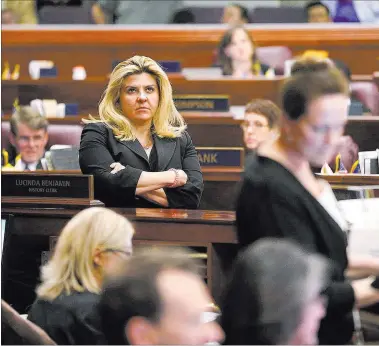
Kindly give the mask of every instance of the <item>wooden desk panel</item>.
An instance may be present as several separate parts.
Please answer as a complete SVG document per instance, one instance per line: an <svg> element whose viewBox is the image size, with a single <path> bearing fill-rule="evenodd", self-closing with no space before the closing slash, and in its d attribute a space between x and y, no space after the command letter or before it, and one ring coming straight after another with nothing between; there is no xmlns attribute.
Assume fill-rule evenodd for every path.
<svg viewBox="0 0 379 346"><path fill-rule="evenodd" d="M58 26L53 26L49 28L40 27L25 30L22 26L2 29L2 60L7 60L14 64L21 63L21 77L27 76L28 62L34 59L50 59L55 62L61 76L71 78L72 67L79 64L84 65L90 77L103 76L110 72L112 61L125 59L137 54L149 56L157 60L180 60L184 67L208 67L212 65L213 59L213 53L225 29L222 25L207 26L195 25L189 25L175 27L159 26L142 29L136 29L130 26L125 26L121 28L102 28L91 26L86 27L68 26L63 30ZM377 69L377 60L379 49L379 28L361 24L356 25L352 24L342 25L329 24L313 26L308 24L289 24L285 25L248 25L248 30L260 46L284 45L289 47L295 56L309 49L317 49L328 50L331 58L343 60L351 69L354 74L370 74Z"/></svg>
<svg viewBox="0 0 379 346"><path fill-rule="evenodd" d="M218 113L182 112L183 115L188 125L188 130L196 147L204 147L214 146L218 147L243 147L242 131L240 127L241 121L233 119L231 113ZM345 130L345 134L350 135L358 145L361 151L368 151L379 148L379 116L350 116ZM56 124L80 124L82 118L87 115L63 118L61 119L49 119L50 122ZM9 121L10 116L4 116L1 121Z"/></svg>
<svg viewBox="0 0 379 346"><path fill-rule="evenodd" d="M151 209L114 209L133 222L136 230L134 240L139 244L147 243L156 245L175 244L179 246L199 246L207 248L207 283L217 302L225 281L225 277L236 252L236 235L234 230L235 216L233 212ZM19 312L26 313L25 308L32 303L35 297L34 289L38 279L41 251L49 251L49 236L58 236L61 230L70 218L79 211L59 209L52 210L40 209L29 210L25 209L2 209L2 214L14 214L12 240L13 250L10 255L12 266L11 278L6 283L3 298L14 305Z"/></svg>
<svg viewBox="0 0 379 346"><path fill-rule="evenodd" d="M20 104L29 104L30 101L37 98L42 99L55 99L60 103L78 103L81 113L87 113L97 114L96 109L102 94L106 87L108 81L104 78L94 78L83 81L73 81L68 79L58 78L51 79L46 78L34 81L29 79L24 79L17 81L2 81L2 107L5 113L9 113L12 109L14 100L18 95ZM279 92L279 88L282 78L269 79L259 78L252 80L217 79L215 80L187 80L182 76L170 76L170 80L173 88L174 95L187 94L206 94L230 95L230 105L245 105L253 98L266 98L278 103Z"/></svg>

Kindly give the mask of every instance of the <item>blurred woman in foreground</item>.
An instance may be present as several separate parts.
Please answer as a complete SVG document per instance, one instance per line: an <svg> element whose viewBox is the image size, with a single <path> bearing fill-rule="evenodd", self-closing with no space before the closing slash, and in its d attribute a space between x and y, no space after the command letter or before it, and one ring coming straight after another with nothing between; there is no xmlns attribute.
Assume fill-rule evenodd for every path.
<svg viewBox="0 0 379 346"><path fill-rule="evenodd" d="M104 275L114 267L123 259L132 255L132 239L134 231L130 222L122 216L109 209L92 207L81 211L70 220L64 228L58 239L52 258L41 270L41 283L37 289L37 298L30 310L27 318L47 332L52 339L59 344L104 344L104 340L100 329L99 318L95 312L95 307L99 298Z"/></svg>

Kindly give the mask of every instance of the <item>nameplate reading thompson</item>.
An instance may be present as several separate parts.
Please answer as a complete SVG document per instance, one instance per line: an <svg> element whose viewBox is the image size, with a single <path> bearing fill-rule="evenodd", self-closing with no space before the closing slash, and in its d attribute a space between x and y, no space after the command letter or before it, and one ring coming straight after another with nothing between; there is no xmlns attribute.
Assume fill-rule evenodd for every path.
<svg viewBox="0 0 379 346"><path fill-rule="evenodd" d="M82 199L93 200L93 177L86 175L74 175L52 174L41 174L2 172L2 197L30 198L47 199L55 199L59 198L68 199Z"/></svg>
<svg viewBox="0 0 379 346"><path fill-rule="evenodd" d="M243 168L244 164L244 148L228 148L206 147L196 147L197 153L200 164L203 167L220 167L239 168Z"/></svg>
<svg viewBox="0 0 379 346"><path fill-rule="evenodd" d="M228 96L216 95L175 95L174 100L176 107L179 111L189 111L212 112L229 112L229 100Z"/></svg>

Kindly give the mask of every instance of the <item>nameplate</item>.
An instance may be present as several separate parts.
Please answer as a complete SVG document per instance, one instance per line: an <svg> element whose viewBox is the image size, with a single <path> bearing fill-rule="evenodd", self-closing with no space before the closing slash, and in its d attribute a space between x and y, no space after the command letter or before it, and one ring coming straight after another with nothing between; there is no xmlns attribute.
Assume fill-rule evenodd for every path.
<svg viewBox="0 0 379 346"><path fill-rule="evenodd" d="M178 61L158 61L158 63L166 73L180 73L182 69L181 67L181 63Z"/></svg>
<svg viewBox="0 0 379 346"><path fill-rule="evenodd" d="M77 116L79 113L79 105L76 103L66 103L65 106L65 115L70 116Z"/></svg>
<svg viewBox="0 0 379 346"><path fill-rule="evenodd" d="M42 172L2 172L1 180L2 184L2 201L7 204L22 205L34 204L37 205L45 205L47 204L68 206L75 205L92 205L94 197L93 180L93 176L77 174L58 174Z"/></svg>
<svg viewBox="0 0 379 346"><path fill-rule="evenodd" d="M221 112L229 112L229 96L221 96L215 95L217 96L207 95L175 95L174 100L176 107L179 111L188 111Z"/></svg>
<svg viewBox="0 0 379 346"><path fill-rule="evenodd" d="M240 168L244 167L244 148L228 148L206 147L196 147L197 153L200 164L203 167L217 167Z"/></svg>

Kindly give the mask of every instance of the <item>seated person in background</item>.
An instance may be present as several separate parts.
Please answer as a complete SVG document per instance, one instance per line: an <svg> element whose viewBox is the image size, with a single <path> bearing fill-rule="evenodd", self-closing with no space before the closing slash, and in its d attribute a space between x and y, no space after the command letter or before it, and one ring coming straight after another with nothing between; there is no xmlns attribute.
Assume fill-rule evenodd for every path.
<svg viewBox="0 0 379 346"><path fill-rule="evenodd" d="M46 118L40 115L36 110L29 106L21 106L14 112L10 120L11 135L10 136L10 143L16 148L18 155L14 158L10 159L9 164L4 168L13 167L14 170L21 171L34 171L38 169L43 169L41 162L41 160L44 156L46 147L48 140L48 134L47 130L48 126L48 122Z"/></svg>
<svg viewBox="0 0 379 346"><path fill-rule="evenodd" d="M3 25L18 24L18 19L16 14L10 9L5 9L1 11L1 22Z"/></svg>
<svg viewBox="0 0 379 346"><path fill-rule="evenodd" d="M195 23L195 17L193 13L190 9L184 9L177 11L173 16L173 17L170 22L173 24L191 24Z"/></svg>
<svg viewBox="0 0 379 346"><path fill-rule="evenodd" d="M35 0L1 0L2 16L3 21L3 10L6 14L5 18L8 22L1 21L4 24L38 24L36 9ZM10 13L12 13L12 17L9 17Z"/></svg>
<svg viewBox="0 0 379 346"><path fill-rule="evenodd" d="M132 239L134 231L130 222L122 216L109 209L92 207L84 210L75 215L64 228L58 239L52 258L41 270L41 283L36 291L37 297L28 314L28 319L42 328L57 344L66 345L81 344L85 345L105 343L101 330L100 323L95 307L98 301L104 276L108 271L112 271L123 258L128 258L132 253Z"/></svg>
<svg viewBox="0 0 379 346"><path fill-rule="evenodd" d="M248 9L245 7L239 4L235 3L232 3L225 6L221 22L224 24L227 24L232 26L248 24L249 22Z"/></svg>
<svg viewBox="0 0 379 346"><path fill-rule="evenodd" d="M174 13L183 7L182 1L158 0L151 1L149 0L135 0L131 1L125 0L97 0L92 7L92 13L93 19L96 24L168 24Z"/></svg>
<svg viewBox="0 0 379 346"><path fill-rule="evenodd" d="M76 7L82 6L83 2L87 1L89 0L36 0L36 4L37 10L38 11L45 6L63 6L61 7L70 6L78 6Z"/></svg>
<svg viewBox="0 0 379 346"><path fill-rule="evenodd" d="M325 314L327 301L322 295L323 291L327 286L329 273L327 260L318 255L312 255L306 252L299 246L289 241L275 238L267 238L258 241L239 254L234 264L229 282L226 288L221 306L221 324L225 333L225 344L232 345L313 345L318 343L317 331L321 320Z"/></svg>
<svg viewBox="0 0 379 346"><path fill-rule="evenodd" d="M332 21L332 17L331 19L329 8L324 4L320 1L311 1L306 5L305 9L307 17L308 23L331 23Z"/></svg>
<svg viewBox="0 0 379 346"><path fill-rule="evenodd" d="M222 69L223 75L242 79L249 78L256 76L264 76L274 71L269 66L261 63L258 58L256 52L256 45L249 33L243 26L235 26L237 27L230 28L223 36L219 44L218 51L218 64Z"/></svg>
<svg viewBox="0 0 379 346"><path fill-rule="evenodd" d="M255 150L263 143L274 139L279 133L278 129L280 125L281 112L278 106L270 100L260 99L252 99L246 106L245 111L244 120L241 126L243 130L243 138L245 146L249 151Z"/></svg>
<svg viewBox="0 0 379 346"><path fill-rule="evenodd" d="M206 321L205 316L212 304L212 299L200 274L200 263L191 257L191 253L182 249L147 248L132 256L118 271L112 274L105 282L98 307L102 328L107 344L112 345L191 345L222 341L224 336L220 327L214 320Z"/></svg>
<svg viewBox="0 0 379 346"><path fill-rule="evenodd" d="M379 1L375 0L333 0L322 0L323 3L329 7L334 22L351 23L379 23Z"/></svg>
<svg viewBox="0 0 379 346"><path fill-rule="evenodd" d="M185 125L184 120L175 107L172 95L172 87L166 74L155 61L147 57L135 56L117 65L111 74L109 83L99 105L99 120L92 118L83 122L87 123L83 129L79 153L80 166L83 173L93 175L95 183L95 197L109 206L128 207L143 207L198 208L203 189L203 180L197 153Z"/></svg>

